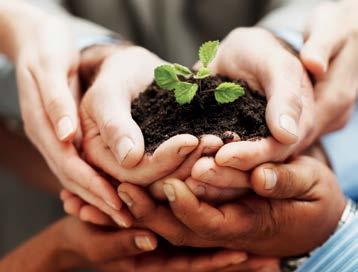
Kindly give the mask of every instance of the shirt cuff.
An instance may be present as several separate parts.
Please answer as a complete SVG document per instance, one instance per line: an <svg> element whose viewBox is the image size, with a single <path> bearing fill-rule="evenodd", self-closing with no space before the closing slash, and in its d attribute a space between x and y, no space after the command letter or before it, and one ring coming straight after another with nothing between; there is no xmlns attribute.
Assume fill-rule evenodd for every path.
<svg viewBox="0 0 358 272"><path fill-rule="evenodd" d="M355 272L358 266L358 218L356 215L350 222L344 225L334 234L331 237L324 245L314 251L310 257L297 271L300 272L308 272L306 271L315 272L321 271L330 272Z"/></svg>

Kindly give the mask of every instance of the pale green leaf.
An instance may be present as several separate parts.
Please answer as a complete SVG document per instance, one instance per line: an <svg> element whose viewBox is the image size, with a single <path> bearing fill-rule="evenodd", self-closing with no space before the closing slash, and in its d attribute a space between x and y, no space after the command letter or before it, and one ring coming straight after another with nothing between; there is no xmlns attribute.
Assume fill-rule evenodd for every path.
<svg viewBox="0 0 358 272"><path fill-rule="evenodd" d="M178 82L180 81L177 77L174 66L169 64L165 64L165 65L158 66L155 70L155 80L158 86L164 89L169 90L173 90Z"/></svg>
<svg viewBox="0 0 358 272"><path fill-rule="evenodd" d="M229 82L223 82L215 89L215 93L214 93L216 101L221 104L226 103L234 102L237 99L245 94L244 88L240 85L235 83Z"/></svg>
<svg viewBox="0 0 358 272"><path fill-rule="evenodd" d="M179 75L183 76L187 78L191 76L192 74L191 70L188 68L182 65L175 63L174 66L176 74Z"/></svg>
<svg viewBox="0 0 358 272"><path fill-rule="evenodd" d="M199 52L199 58L202 63L204 67L207 67L211 62L214 58L217 52L219 45L219 41L209 41L207 42L206 42L200 47Z"/></svg>
<svg viewBox="0 0 358 272"><path fill-rule="evenodd" d="M174 90L176 101L181 105L182 105L190 103L195 95L198 89L198 85L194 83L195 84L184 82L180 82L176 84L175 91Z"/></svg>
<svg viewBox="0 0 358 272"><path fill-rule="evenodd" d="M205 67L201 67L197 73L194 77L194 78L198 79L202 79L207 77L210 76L210 71L209 69Z"/></svg>

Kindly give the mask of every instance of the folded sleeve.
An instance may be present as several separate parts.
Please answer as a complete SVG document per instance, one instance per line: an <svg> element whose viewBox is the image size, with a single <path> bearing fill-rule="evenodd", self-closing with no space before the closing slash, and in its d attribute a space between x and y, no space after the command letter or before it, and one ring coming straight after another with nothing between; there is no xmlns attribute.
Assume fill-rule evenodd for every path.
<svg viewBox="0 0 358 272"><path fill-rule="evenodd" d="M300 272L323 272L321 271L330 272L358 272L358 217L356 216L353 220L340 228L324 245L314 251L311 256L297 271Z"/></svg>

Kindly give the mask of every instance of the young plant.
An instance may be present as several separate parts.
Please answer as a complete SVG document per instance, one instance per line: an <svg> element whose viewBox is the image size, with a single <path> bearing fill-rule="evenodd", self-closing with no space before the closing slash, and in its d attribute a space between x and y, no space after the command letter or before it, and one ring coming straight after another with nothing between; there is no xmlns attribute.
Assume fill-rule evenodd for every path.
<svg viewBox="0 0 358 272"><path fill-rule="evenodd" d="M212 62L216 55L219 45L219 41L208 41L201 46L199 50L199 59L202 65L200 69L195 74L188 68L178 63L161 65L155 69L155 80L158 86L167 90L173 91L177 102L181 105L190 103L196 94L199 88L199 84L182 81L177 77L180 76L186 79L194 78L200 81L212 74L208 66ZM245 94L244 89L241 85L230 82L224 82L219 84L214 91L214 95L217 102L221 104L233 102L237 99Z"/></svg>

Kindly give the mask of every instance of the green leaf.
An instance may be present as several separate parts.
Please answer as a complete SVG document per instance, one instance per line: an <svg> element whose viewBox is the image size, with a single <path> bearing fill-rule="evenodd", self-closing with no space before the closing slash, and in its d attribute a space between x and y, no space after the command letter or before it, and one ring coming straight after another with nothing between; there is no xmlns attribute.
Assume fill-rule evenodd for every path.
<svg viewBox="0 0 358 272"><path fill-rule="evenodd" d="M169 64L165 64L165 65L158 66L155 70L155 80L158 86L164 89L171 90L173 90L178 82L180 81L177 77L174 66Z"/></svg>
<svg viewBox="0 0 358 272"><path fill-rule="evenodd" d="M219 41L208 41L201 46L199 50L199 58L202 63L204 67L207 67L211 62L214 58L217 52L219 45Z"/></svg>
<svg viewBox="0 0 358 272"><path fill-rule="evenodd" d="M174 65L175 71L177 75L181 75L187 78L188 76L189 78L192 74L191 70L188 68L182 65L175 63Z"/></svg>
<svg viewBox="0 0 358 272"><path fill-rule="evenodd" d="M209 69L205 67L201 67L197 73L194 77L194 78L198 79L202 79L207 77L210 76L210 71Z"/></svg>
<svg viewBox="0 0 358 272"><path fill-rule="evenodd" d="M240 85L235 83L229 82L223 82L215 89L215 93L214 93L216 101L220 104L233 102L237 99L245 94L244 88Z"/></svg>
<svg viewBox="0 0 358 272"><path fill-rule="evenodd" d="M175 88L174 94L175 92L176 101L181 105L187 104L191 102L196 93L198 89L198 85L194 83L195 84L184 82L178 82Z"/></svg>

